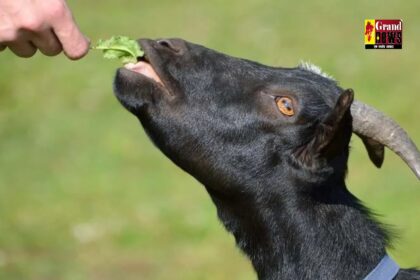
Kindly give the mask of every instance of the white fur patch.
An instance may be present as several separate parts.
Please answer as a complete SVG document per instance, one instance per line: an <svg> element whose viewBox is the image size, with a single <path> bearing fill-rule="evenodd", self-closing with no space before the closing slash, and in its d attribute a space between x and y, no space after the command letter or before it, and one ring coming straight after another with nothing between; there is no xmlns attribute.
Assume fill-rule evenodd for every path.
<svg viewBox="0 0 420 280"><path fill-rule="evenodd" d="M306 70L314 73L329 79L334 80L334 78L330 75L322 71L322 70L320 67L313 64L309 62L301 61L298 66L299 68L304 69Z"/></svg>

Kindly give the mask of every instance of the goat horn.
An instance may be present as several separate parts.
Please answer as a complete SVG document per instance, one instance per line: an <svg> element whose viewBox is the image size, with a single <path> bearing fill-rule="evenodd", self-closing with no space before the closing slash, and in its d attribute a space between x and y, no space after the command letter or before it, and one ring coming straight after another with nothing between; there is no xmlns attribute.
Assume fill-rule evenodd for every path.
<svg viewBox="0 0 420 280"><path fill-rule="evenodd" d="M376 141L382 144L390 149L401 157L416 175L420 181L420 153L414 143L402 127L397 124L394 120L373 108L358 101L354 100L351 107L351 112L353 119L353 131L357 134L363 135Z"/></svg>

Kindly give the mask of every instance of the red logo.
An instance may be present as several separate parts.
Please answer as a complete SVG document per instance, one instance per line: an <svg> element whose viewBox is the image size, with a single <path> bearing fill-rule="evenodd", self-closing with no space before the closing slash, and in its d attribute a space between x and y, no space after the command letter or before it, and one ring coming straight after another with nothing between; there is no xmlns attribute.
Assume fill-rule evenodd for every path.
<svg viewBox="0 0 420 280"><path fill-rule="evenodd" d="M373 32L374 26L370 23L372 22L368 21L365 27L365 35L369 36L368 37L368 41L371 41L372 35L371 37L372 33L372 30Z"/></svg>

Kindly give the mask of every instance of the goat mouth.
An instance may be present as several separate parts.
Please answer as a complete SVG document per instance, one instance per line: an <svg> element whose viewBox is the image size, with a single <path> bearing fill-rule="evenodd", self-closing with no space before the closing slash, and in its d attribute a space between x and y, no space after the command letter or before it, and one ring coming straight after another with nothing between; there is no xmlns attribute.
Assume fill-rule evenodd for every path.
<svg viewBox="0 0 420 280"><path fill-rule="evenodd" d="M124 64L124 68L137 73L143 76L144 76L155 83L162 85L160 86L164 86L164 85L158 74L156 72L151 64L145 56L141 57L139 57L137 63L129 63L125 65Z"/></svg>
<svg viewBox="0 0 420 280"><path fill-rule="evenodd" d="M136 63L129 63L124 65L124 69L128 70L135 73L139 75L144 79L160 88L170 96L174 96L171 91L160 70L156 65L159 65L158 58L156 54L151 51L153 51L147 44L140 41L139 44L144 51L144 55L142 57L138 57ZM157 59L157 63L153 62Z"/></svg>

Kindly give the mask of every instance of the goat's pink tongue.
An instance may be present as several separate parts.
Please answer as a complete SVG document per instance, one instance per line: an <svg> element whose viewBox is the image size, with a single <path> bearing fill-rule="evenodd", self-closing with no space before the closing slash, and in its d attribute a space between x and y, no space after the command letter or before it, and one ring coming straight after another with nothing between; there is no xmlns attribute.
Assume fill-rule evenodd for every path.
<svg viewBox="0 0 420 280"><path fill-rule="evenodd" d="M129 63L124 66L127 69L132 71L143 75L157 82L162 84L162 83L159 77L155 71L149 63L142 61L141 61L137 63Z"/></svg>

